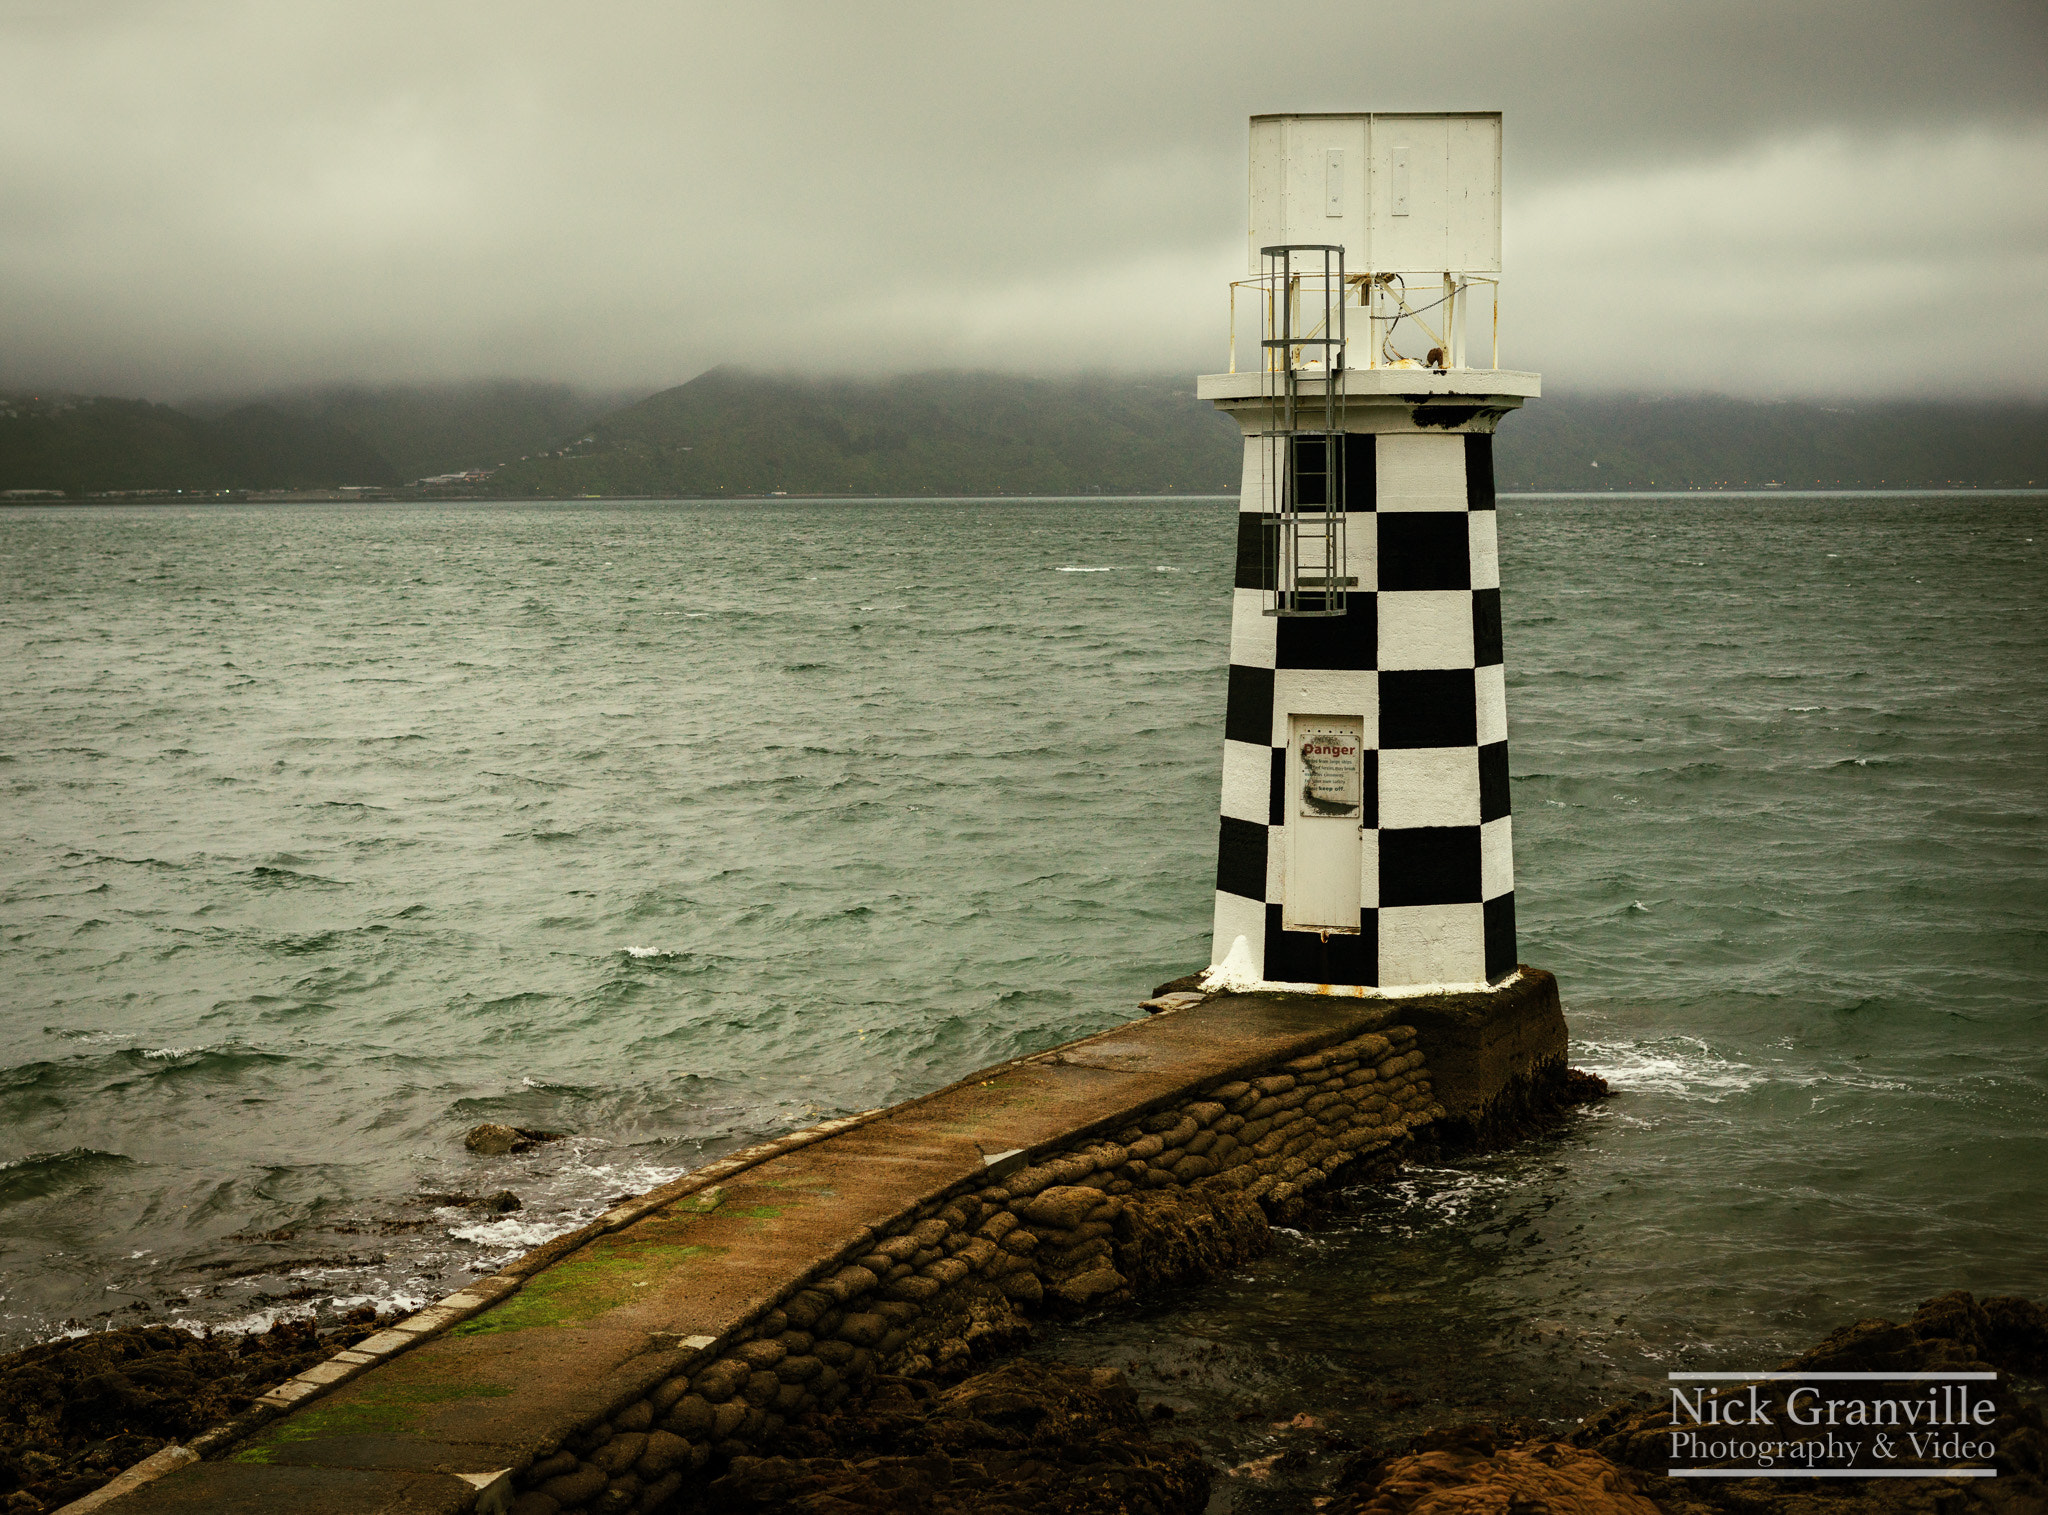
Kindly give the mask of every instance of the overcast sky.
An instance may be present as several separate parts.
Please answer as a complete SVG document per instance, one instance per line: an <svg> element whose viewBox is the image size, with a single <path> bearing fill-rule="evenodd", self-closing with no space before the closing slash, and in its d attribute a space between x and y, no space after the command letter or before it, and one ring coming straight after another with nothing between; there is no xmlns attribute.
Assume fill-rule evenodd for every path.
<svg viewBox="0 0 2048 1515"><path fill-rule="evenodd" d="M2048 393L2048 7L2039 0L1814 3L1791 0L1207 3L1195 0L562 3L518 0L0 0L0 381L161 398L311 382L513 376L659 388L723 362L850 371L920 368L1218 370L1225 360L1227 281L1243 274L1247 116L1271 111L1500 109L1505 113L1503 364L1542 369L1551 388L1788 395Z"/></svg>

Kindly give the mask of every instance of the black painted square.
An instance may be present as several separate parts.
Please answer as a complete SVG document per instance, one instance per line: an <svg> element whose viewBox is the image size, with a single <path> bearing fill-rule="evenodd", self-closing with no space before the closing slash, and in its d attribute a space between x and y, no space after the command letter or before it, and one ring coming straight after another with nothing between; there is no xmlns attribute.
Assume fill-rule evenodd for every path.
<svg viewBox="0 0 2048 1515"><path fill-rule="evenodd" d="M1239 511L1234 588L1270 590L1274 588L1278 553L1278 525L1273 519L1258 512Z"/></svg>
<svg viewBox="0 0 2048 1515"><path fill-rule="evenodd" d="M1470 510L1492 511L1496 509L1492 434L1466 433L1464 439L1467 504Z"/></svg>
<svg viewBox="0 0 2048 1515"><path fill-rule="evenodd" d="M1431 670L1383 671L1377 675L1379 744L1380 749L1476 746L1476 688L1474 674L1469 669Z"/></svg>
<svg viewBox="0 0 2048 1515"><path fill-rule="evenodd" d="M1465 512L1455 511L1377 513L1377 587L1383 591L1444 590L1468 589L1471 585L1469 519Z"/></svg>
<svg viewBox="0 0 2048 1515"><path fill-rule="evenodd" d="M1346 433L1344 440L1343 501L1346 512L1371 512L1376 510L1376 437L1369 433Z"/></svg>
<svg viewBox="0 0 2048 1515"><path fill-rule="evenodd" d="M1266 892L1268 833L1265 825L1225 816L1220 821L1216 886L1220 891L1263 902Z"/></svg>
<svg viewBox="0 0 2048 1515"><path fill-rule="evenodd" d="M1480 832L1477 826L1384 829L1379 832L1380 906L1387 907L1478 903L1481 898Z"/></svg>
<svg viewBox="0 0 2048 1515"><path fill-rule="evenodd" d="M1276 665L1285 669L1370 670L1376 666L1378 617L1374 593L1348 590L1344 616L1284 616L1276 618Z"/></svg>
<svg viewBox="0 0 2048 1515"><path fill-rule="evenodd" d="M1518 965L1518 953L1513 896L1511 892L1484 903L1484 948L1485 972L1489 981L1497 981L1513 972Z"/></svg>
<svg viewBox="0 0 2048 1515"><path fill-rule="evenodd" d="M1229 668L1226 708L1226 738L1262 746L1270 745L1272 738L1272 716L1274 677L1272 670L1232 664Z"/></svg>
<svg viewBox="0 0 2048 1515"><path fill-rule="evenodd" d="M1277 826L1286 824L1285 804L1287 748L1271 748L1271 768L1269 798L1269 824Z"/></svg>
<svg viewBox="0 0 2048 1515"><path fill-rule="evenodd" d="M1342 489L1343 449L1327 447L1325 434L1295 436L1291 439L1293 476L1296 504L1302 510L1324 510ZM1337 478L1331 478L1333 461L1337 469Z"/></svg>
<svg viewBox="0 0 2048 1515"><path fill-rule="evenodd" d="M1474 590L1472 606L1475 666L1486 667L1504 663L1502 639L1501 602L1499 588Z"/></svg>
<svg viewBox="0 0 2048 1515"><path fill-rule="evenodd" d="M1478 748L1480 816L1482 823L1510 815L1510 783L1506 741L1485 744Z"/></svg>
<svg viewBox="0 0 2048 1515"><path fill-rule="evenodd" d="M1282 926L1282 906L1270 903L1267 907L1264 977L1279 982L1346 984L1371 986L1377 983L1378 947L1376 915L1370 910L1362 911L1358 934L1333 934L1325 942L1318 932L1287 931Z"/></svg>

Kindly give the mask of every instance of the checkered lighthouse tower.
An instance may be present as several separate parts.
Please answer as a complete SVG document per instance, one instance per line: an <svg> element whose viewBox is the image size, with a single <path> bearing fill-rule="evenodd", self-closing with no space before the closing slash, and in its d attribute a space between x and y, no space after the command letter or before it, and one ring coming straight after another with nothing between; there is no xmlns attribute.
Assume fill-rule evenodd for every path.
<svg viewBox="0 0 2048 1515"><path fill-rule="evenodd" d="M1250 276L1232 286L1232 371L1200 378L1198 393L1235 417L1244 431L1212 957L1233 979L1347 990L1498 982L1517 967L1504 671L1491 442L1497 421L1540 391L1538 376L1498 367L1500 116L1489 114L1260 116L1251 121ZM1487 366L1468 365L1468 328L1475 315L1489 320Z"/></svg>

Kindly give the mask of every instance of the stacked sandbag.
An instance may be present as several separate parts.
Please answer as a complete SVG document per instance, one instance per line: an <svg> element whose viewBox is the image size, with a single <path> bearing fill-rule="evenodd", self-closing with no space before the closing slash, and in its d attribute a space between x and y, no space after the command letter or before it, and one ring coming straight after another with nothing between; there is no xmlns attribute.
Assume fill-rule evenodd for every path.
<svg viewBox="0 0 2048 1515"><path fill-rule="evenodd" d="M1096 1306L1126 1296L1132 1285L1188 1280L1256 1254L1266 1246L1264 1210L1291 1217L1309 1194L1357 1159L1399 1153L1416 1129L1442 1116L1413 1028L1392 1026L1286 1062L1256 1076L1222 1082L1103 1137L1080 1141L994 1182L923 1205L800 1280L783 1301L696 1365L590 1426L522 1474L513 1515L555 1515L561 1511L653 1511L671 1499L689 1475L769 1451L790 1419L836 1405L875 1371L925 1371L963 1363L1023 1327L1018 1310Z"/></svg>

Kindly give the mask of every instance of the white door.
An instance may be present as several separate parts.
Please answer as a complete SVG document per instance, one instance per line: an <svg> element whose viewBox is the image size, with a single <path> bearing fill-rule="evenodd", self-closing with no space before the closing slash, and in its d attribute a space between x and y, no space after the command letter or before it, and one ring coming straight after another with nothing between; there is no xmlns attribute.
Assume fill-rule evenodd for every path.
<svg viewBox="0 0 2048 1515"><path fill-rule="evenodd" d="M1295 716L1290 717L1285 821L1288 847L1282 923L1286 929L1356 934L1360 928L1360 885L1363 813L1362 720L1355 716Z"/></svg>

